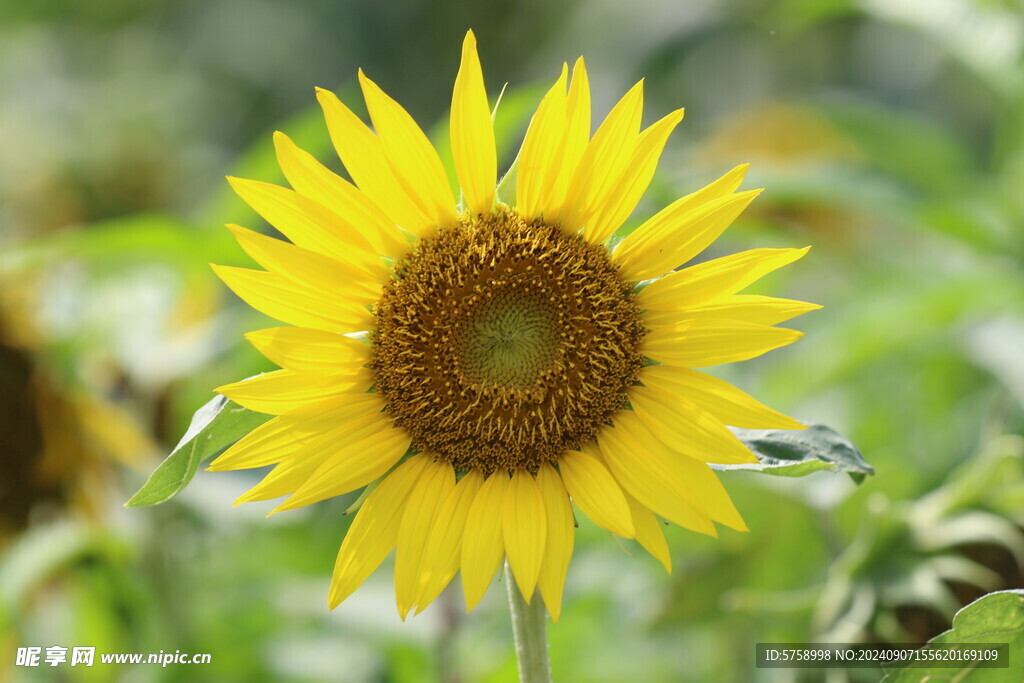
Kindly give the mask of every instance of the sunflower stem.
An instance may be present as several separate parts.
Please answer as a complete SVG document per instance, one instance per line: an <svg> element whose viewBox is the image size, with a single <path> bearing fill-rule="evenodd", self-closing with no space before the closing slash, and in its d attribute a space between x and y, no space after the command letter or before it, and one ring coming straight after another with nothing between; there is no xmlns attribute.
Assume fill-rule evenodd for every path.
<svg viewBox="0 0 1024 683"><path fill-rule="evenodd" d="M506 562L505 573L520 683L550 683L551 679L546 634L546 609L538 591L534 593L532 604L528 605L521 594L510 567Z"/></svg>

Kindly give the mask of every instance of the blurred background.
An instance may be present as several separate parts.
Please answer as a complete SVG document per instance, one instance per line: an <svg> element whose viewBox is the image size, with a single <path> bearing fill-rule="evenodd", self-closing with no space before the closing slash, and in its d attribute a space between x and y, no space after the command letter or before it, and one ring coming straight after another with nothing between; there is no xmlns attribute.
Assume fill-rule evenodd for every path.
<svg viewBox="0 0 1024 683"><path fill-rule="evenodd" d="M564 62L586 56L598 118L636 80L645 76L645 124L682 105L687 117L670 142L654 183L631 223L743 162L753 163L746 185L768 189L705 258L755 247L815 245L808 258L771 277L764 290L825 305L795 325L808 333L800 343L720 373L766 402L804 421L829 423L854 441L878 472L861 486L830 472L792 480L731 471L722 477L752 531L714 540L669 527L674 573L581 520L560 623L548 627L556 681L802 681L793 670L754 670L754 643L818 640L920 643L945 629L957 608L991 590L1024 586L1024 91L1022 4L1012 0L637 0L468 2L101 0L88 3L0 0L0 636L0 680L249 681L515 681L515 666L503 586L494 586L481 607L466 617L458 589L403 625L396 615L388 563L338 610L326 610L329 575L348 520L344 498L264 519L273 504L230 505L260 474L203 472L173 501L150 509L121 507L174 445L213 387L272 367L245 344L241 334L273 324L232 297L206 264L247 264L222 224L266 227L229 192L226 173L279 183L270 134L281 129L339 171L312 93L315 85L334 89L357 111L355 72L361 66L445 145L446 116L464 31L475 29L490 94L510 83L497 121L504 168L511 161L533 108ZM207 652L211 665L14 668L16 647L93 645L101 652ZM879 673L845 669L828 680L877 680Z"/></svg>

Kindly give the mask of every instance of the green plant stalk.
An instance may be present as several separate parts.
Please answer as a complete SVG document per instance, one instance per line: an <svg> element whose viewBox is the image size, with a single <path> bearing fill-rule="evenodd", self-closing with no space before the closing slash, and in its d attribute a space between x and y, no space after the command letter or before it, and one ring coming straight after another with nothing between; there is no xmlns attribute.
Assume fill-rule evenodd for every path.
<svg viewBox="0 0 1024 683"><path fill-rule="evenodd" d="M550 683L551 679L546 634L546 609L538 591L534 595L531 606L527 604L519 590L509 565L505 564L505 576L509 601L520 683Z"/></svg>

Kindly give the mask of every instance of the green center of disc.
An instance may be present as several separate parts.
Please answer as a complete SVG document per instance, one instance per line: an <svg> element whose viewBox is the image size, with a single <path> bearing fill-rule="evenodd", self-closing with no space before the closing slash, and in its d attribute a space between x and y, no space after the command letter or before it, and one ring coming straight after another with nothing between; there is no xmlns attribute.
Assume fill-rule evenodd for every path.
<svg viewBox="0 0 1024 683"><path fill-rule="evenodd" d="M535 384L544 370L551 367L558 355L560 337L556 312L551 310L543 298L530 292L514 288L491 293L466 320L463 329L461 354L466 378L474 383L509 388L513 387L528 388Z"/></svg>

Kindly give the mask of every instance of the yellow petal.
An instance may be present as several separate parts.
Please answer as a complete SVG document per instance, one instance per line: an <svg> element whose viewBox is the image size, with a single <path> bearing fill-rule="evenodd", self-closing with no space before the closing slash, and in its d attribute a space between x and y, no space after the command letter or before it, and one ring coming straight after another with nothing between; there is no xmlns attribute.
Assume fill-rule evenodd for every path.
<svg viewBox="0 0 1024 683"><path fill-rule="evenodd" d="M665 230L671 230L676 217L682 216L699 207L728 197L739 188L749 168L749 164L741 164L708 185L675 201L660 213L640 226L618 245L616 252L624 255L633 249L646 245L655 237Z"/></svg>
<svg viewBox="0 0 1024 683"><path fill-rule="evenodd" d="M407 452L411 442L409 434L402 428L392 426L390 419L380 412L377 416L376 424L359 430L358 434L325 447L328 455L303 484L284 502L274 509L273 513L295 509L333 497L345 494L367 485L385 474Z"/></svg>
<svg viewBox="0 0 1024 683"><path fill-rule="evenodd" d="M546 97L530 125L534 131L528 147L524 141L524 154L520 155L519 183L526 182L518 208L520 212L531 217L543 215L550 220L557 216L564 202L570 183L590 140L590 126L591 106L589 84L584 61L581 56L574 66L568 96L565 95L565 77L568 65L563 65L562 76ZM524 156L528 163L522 163Z"/></svg>
<svg viewBox="0 0 1024 683"><path fill-rule="evenodd" d="M381 423L380 415L371 413L352 417L346 422L345 428L336 426L302 440L288 440L288 436L281 434L263 434L259 442L247 444L247 448L232 453L233 459L241 464L230 467L220 464L218 470L260 467L278 462L286 464L292 462L317 463L307 470L301 481L294 481L292 487L278 495L290 494L302 487L317 468L340 447L361 439L388 426ZM285 448L271 450L272 445L284 442ZM283 416L278 419L286 419L291 416Z"/></svg>
<svg viewBox="0 0 1024 683"><path fill-rule="evenodd" d="M559 458L559 468L564 484L572 498L584 513L593 521L612 533L625 538L634 537L634 530L628 505L619 485L600 461L579 451L568 451Z"/></svg>
<svg viewBox="0 0 1024 683"><path fill-rule="evenodd" d="M624 277L630 281L636 281L662 275L689 261L716 240L732 223L762 190L754 190L731 195L698 207L684 214L668 215L664 216L666 228L655 235L644 245L629 252L616 253L616 261L620 264Z"/></svg>
<svg viewBox="0 0 1024 683"><path fill-rule="evenodd" d="M393 171L381 142L375 134L330 91L317 88L317 97L323 110L333 144L344 166L359 188L383 210L393 222L411 232L418 234L424 231L431 222L431 218L419 207L400 184Z"/></svg>
<svg viewBox="0 0 1024 683"><path fill-rule="evenodd" d="M755 249L712 260L678 271L670 273L651 283L638 294L638 303L642 309L654 311L677 311L728 294L735 294L767 274L803 257L811 247L800 249Z"/></svg>
<svg viewBox="0 0 1024 683"><path fill-rule="evenodd" d="M653 177L660 156L670 134L684 117L681 109L660 120L642 133L630 159L613 185L609 186L605 195L597 200L588 214L580 216L584 237L593 244L603 243L618 229L635 208Z"/></svg>
<svg viewBox="0 0 1024 683"><path fill-rule="evenodd" d="M407 195L418 205L429 220L427 228L452 225L456 222L455 201L443 166L435 150L426 136L408 113L395 101L388 96L360 70L359 79L370 116L394 174ZM418 234L424 234L422 227L417 231L404 226Z"/></svg>
<svg viewBox="0 0 1024 683"><path fill-rule="evenodd" d="M726 295L721 297L676 311L645 312L642 317L645 326L651 328L680 323L687 319L706 318L739 320L764 325L774 325L811 311L821 309L820 305L795 300L755 295Z"/></svg>
<svg viewBox="0 0 1024 683"><path fill-rule="evenodd" d="M566 124L562 142L562 148L559 153L560 160L559 171L555 178L547 200L548 212L554 216L564 203L570 183L590 140L591 124L591 101L588 78L583 58L579 57L574 66L565 109Z"/></svg>
<svg viewBox="0 0 1024 683"><path fill-rule="evenodd" d="M531 474L522 470L514 472L504 498L502 518L502 527L506 555L518 587L527 604L531 602L544 556L547 527L544 500L537 482Z"/></svg>
<svg viewBox="0 0 1024 683"><path fill-rule="evenodd" d="M688 367L702 367L747 360L796 341L804 334L795 330L767 326L736 320L699 318L652 329L642 342L643 353L655 362Z"/></svg>
<svg viewBox="0 0 1024 683"><path fill-rule="evenodd" d="M551 188L557 185L561 163L559 153L566 133L566 100L565 89L568 70L564 64L560 77L544 96L528 127L519 155L518 176L516 182L516 208L519 213L528 218L534 218L551 210L549 199Z"/></svg>
<svg viewBox="0 0 1024 683"><path fill-rule="evenodd" d="M291 438L290 424L283 422L284 416L278 416L257 427L244 436L208 465L206 471L223 471L263 466L279 462L302 446L302 441ZM271 443L269 449L263 446Z"/></svg>
<svg viewBox="0 0 1024 683"><path fill-rule="evenodd" d="M744 523L724 488L708 465L672 451L665 446L650 429L628 411L621 411L622 419L617 415L616 424L638 448L627 459L633 462L642 461L650 473L658 473L659 479L674 491L677 498L684 500L697 512L736 530L748 531ZM657 508L649 506L654 511L670 519L669 515L661 513ZM640 496L636 496L641 503L646 504Z"/></svg>
<svg viewBox="0 0 1024 683"><path fill-rule="evenodd" d="M580 445L580 451L589 456L603 462L603 460L600 449L598 446L596 441L592 440Z"/></svg>
<svg viewBox="0 0 1024 683"><path fill-rule="evenodd" d="M234 503L235 507L247 502L270 500L291 493L303 483L322 461L324 454L320 454L315 457L293 458L288 456L278 464L254 487L241 496Z"/></svg>
<svg viewBox="0 0 1024 683"><path fill-rule="evenodd" d="M304 248L251 231L236 225L227 225L243 250L261 266L299 284L316 290L327 291L341 299L360 304L374 303L379 298L382 284L355 266Z"/></svg>
<svg viewBox="0 0 1024 683"><path fill-rule="evenodd" d="M290 370L278 370L219 387L215 391L250 410L276 415L280 415L312 404L350 394L366 392L373 381L369 372L362 372L356 375L322 375L295 372Z"/></svg>
<svg viewBox="0 0 1024 683"><path fill-rule="evenodd" d="M725 426L690 400L688 395L651 387L631 387L629 398L637 417L669 447L701 461L726 464L757 463L757 458Z"/></svg>
<svg viewBox="0 0 1024 683"><path fill-rule="evenodd" d="M381 413L368 413L345 416L333 411L327 414L346 421L302 440L294 449L289 448L273 456L265 450L270 445L265 441L257 447L263 447L263 452L248 451L238 457L249 457L251 462L261 457L265 464L280 460L279 464L255 487L236 500L235 505L256 500L267 500L294 493L303 489L318 470L342 448L365 448L380 432L389 430L390 425ZM383 455L379 450L359 464L364 468L376 466L380 468L378 455ZM290 499L270 512L268 516L286 509L302 507ZM353 489L363 485L384 474L387 468L375 470L379 473ZM388 464L388 468L395 462L396 458ZM289 419L291 415L279 419ZM316 500L309 500L305 505Z"/></svg>
<svg viewBox="0 0 1024 683"><path fill-rule="evenodd" d="M435 460L428 464L409 496L399 529L396 547L394 582L397 606L400 617L403 622L416 601L420 587L421 572L429 532L444 502L455 487L455 474L450 462Z"/></svg>
<svg viewBox="0 0 1024 683"><path fill-rule="evenodd" d="M235 501L236 506L246 502L267 500L293 493L304 485L317 468L334 453L334 448L387 428L379 423L381 416L379 406L382 402L378 396L373 403L363 400L350 400L375 396L369 393L343 399L338 399L317 405L312 408L275 418L280 428L276 433L265 433L235 453L233 448L224 454L228 461L219 465L218 469L237 469L278 463L262 481Z"/></svg>
<svg viewBox="0 0 1024 683"><path fill-rule="evenodd" d="M326 374L343 374L356 372L371 361L371 346L356 339L340 334L307 328L295 327L277 327L246 333L246 337L266 358L286 369L302 372L318 372Z"/></svg>
<svg viewBox="0 0 1024 683"><path fill-rule="evenodd" d="M507 473L499 470L491 475L483 484L475 497L467 519L461 551L462 581L468 612L477 605L489 586L504 554L504 544L502 532L502 514L504 498L509 482Z"/></svg>
<svg viewBox="0 0 1024 683"><path fill-rule="evenodd" d="M599 210L600 206L630 163L639 141L639 130L642 113L642 91L643 81L640 81L615 105L588 144L570 182L563 205L557 213L548 217L550 222L560 222L566 231L573 232L579 229Z"/></svg>
<svg viewBox="0 0 1024 683"><path fill-rule="evenodd" d="M603 460L624 490L629 493L646 507L675 523L700 533L717 536L713 523L706 512L696 507L696 503L682 495L686 488L679 480L679 473L673 466L673 461L684 457L674 454L667 454L659 441L652 449L651 444L643 442L646 431L641 428L630 430L624 427L637 419L630 411L620 411L614 418L615 427L603 429L598 436L598 443Z"/></svg>
<svg viewBox="0 0 1024 683"><path fill-rule="evenodd" d="M355 393L330 401L316 404L309 409L297 411L274 418L253 430L233 445L210 464L207 470L218 471L259 467L281 461L288 457L295 457L310 448L317 448L324 440L333 441L379 417L386 401L378 393Z"/></svg>
<svg viewBox="0 0 1024 683"><path fill-rule="evenodd" d="M452 579L459 568L463 536L472 503L484 480L482 474L477 470L472 470L459 480L454 489L445 499L431 527L426 548L423 556L421 586L419 594L415 600L417 614L432 602Z"/></svg>
<svg viewBox="0 0 1024 683"><path fill-rule="evenodd" d="M372 491L359 510L346 535L336 560L329 599L330 609L334 608L352 593L380 564L395 545L408 494L432 458L421 454L411 458L393 471Z"/></svg>
<svg viewBox="0 0 1024 683"><path fill-rule="evenodd" d="M451 107L450 126L451 144L454 162L466 205L473 214L489 214L494 200L497 171L497 161L493 125L474 34L471 30L466 33L463 45L461 66L455 83Z"/></svg>
<svg viewBox="0 0 1024 683"><path fill-rule="evenodd" d="M670 574L672 569L670 552L660 523L653 513L626 492L625 495L636 531L636 539L644 549L662 564L666 571Z"/></svg>
<svg viewBox="0 0 1024 683"><path fill-rule="evenodd" d="M674 202L637 228L616 247L612 259L621 266L624 276L632 282L663 275L691 259L716 239L760 191L731 194L742 180L747 168L745 164L735 169L710 185Z"/></svg>
<svg viewBox="0 0 1024 683"><path fill-rule="evenodd" d="M639 378L645 385L685 396L725 424L743 428L760 429L805 429L804 425L768 407L724 380L686 368L663 365L644 367Z"/></svg>
<svg viewBox="0 0 1024 683"><path fill-rule="evenodd" d="M730 497L713 470L704 463L686 457L682 457L672 463L680 475L679 479L685 486L685 495L708 514L713 520L738 531L745 532L749 530L733 503Z"/></svg>
<svg viewBox="0 0 1024 683"><path fill-rule="evenodd" d="M384 263L366 238L358 231L324 206L292 190L275 185L251 180L229 177L229 182L237 194L252 208L296 245L353 265L362 270L374 280L383 281L390 276Z"/></svg>
<svg viewBox="0 0 1024 683"><path fill-rule="evenodd" d="M278 162L287 180L297 192L328 208L362 235L377 253L393 259L399 258L409 251L409 244L391 218L365 193L318 162L313 156L301 149L284 133L274 132L274 140Z"/></svg>
<svg viewBox="0 0 1024 683"><path fill-rule="evenodd" d="M276 273L226 266L212 265L213 270L230 289L253 308L271 317L288 324L335 332L354 332L366 330L373 326L374 318L364 306L335 300Z"/></svg>
<svg viewBox="0 0 1024 683"><path fill-rule="evenodd" d="M560 616L563 589L574 546L574 518L568 494L558 473L548 464L544 464L538 469L537 480L543 500L547 523L546 542L543 559L538 580L538 585L546 607L553 621L557 622Z"/></svg>
<svg viewBox="0 0 1024 683"><path fill-rule="evenodd" d="M664 566L666 571L672 574L672 557L669 552L669 545L665 540L665 534L662 529L662 522L649 510L624 490L623 494L630 509L630 515L633 520L633 525L636 530L636 541L659 562ZM604 460L596 443L592 441L586 444L584 448L588 455L604 465Z"/></svg>

